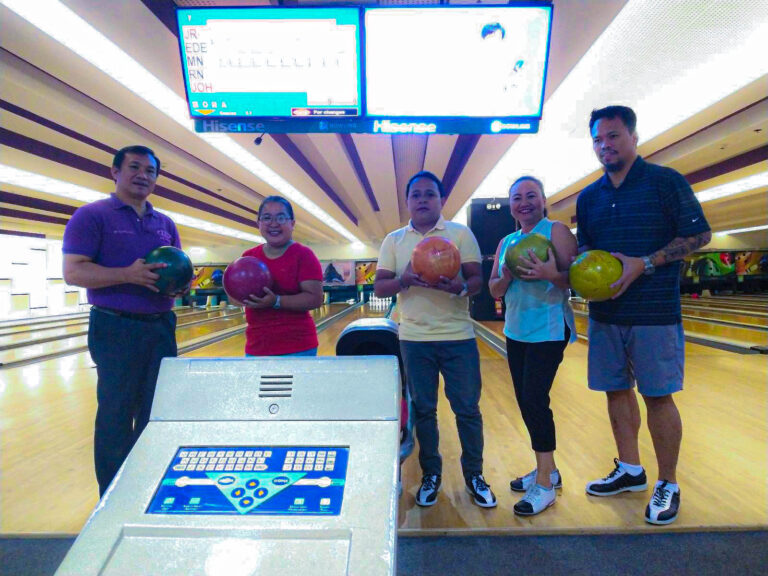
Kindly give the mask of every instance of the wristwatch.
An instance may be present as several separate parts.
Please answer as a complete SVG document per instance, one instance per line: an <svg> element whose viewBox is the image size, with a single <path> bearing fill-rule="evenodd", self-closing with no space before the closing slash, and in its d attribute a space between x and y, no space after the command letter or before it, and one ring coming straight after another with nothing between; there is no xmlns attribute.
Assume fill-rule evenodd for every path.
<svg viewBox="0 0 768 576"><path fill-rule="evenodd" d="M649 256L643 256L642 258L644 265L644 274L647 275L653 274L654 270L655 272L655 267Z"/></svg>
<svg viewBox="0 0 768 576"><path fill-rule="evenodd" d="M280 309L281 303L281 299L280 295L276 295L276 299L274 305L273 304L273 309Z"/></svg>

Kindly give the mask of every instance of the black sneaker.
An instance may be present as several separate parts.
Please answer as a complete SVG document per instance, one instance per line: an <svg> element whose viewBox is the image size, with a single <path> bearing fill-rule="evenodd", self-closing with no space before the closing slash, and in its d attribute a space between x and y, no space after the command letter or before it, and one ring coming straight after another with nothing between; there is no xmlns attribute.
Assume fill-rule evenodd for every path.
<svg viewBox="0 0 768 576"><path fill-rule="evenodd" d="M621 468L618 458L614 458L615 468L609 475L604 478L591 482L586 485L586 492L591 495L598 496L609 496L628 491L636 492L647 490L647 482L645 470L638 475L632 475Z"/></svg>
<svg viewBox="0 0 768 576"><path fill-rule="evenodd" d="M487 508L491 508L497 505L496 497L484 479L481 473L473 473L470 478L466 479L466 489L473 497L474 503L481 507Z"/></svg>
<svg viewBox="0 0 768 576"><path fill-rule="evenodd" d="M668 482L664 481L656 485L653 494L645 512L645 519L647 523L658 525L664 525L672 523L677 519L680 503L680 489L673 491L668 487Z"/></svg>
<svg viewBox="0 0 768 576"><path fill-rule="evenodd" d="M436 503L437 495L441 488L441 475L427 475L429 474L423 476L421 486L415 497L417 505L424 507L432 506Z"/></svg>

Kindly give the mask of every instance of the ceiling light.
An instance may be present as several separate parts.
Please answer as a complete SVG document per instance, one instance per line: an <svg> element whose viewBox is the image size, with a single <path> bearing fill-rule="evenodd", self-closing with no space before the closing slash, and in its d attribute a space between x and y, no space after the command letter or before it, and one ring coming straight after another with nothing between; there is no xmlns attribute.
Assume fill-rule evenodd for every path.
<svg viewBox="0 0 768 576"><path fill-rule="evenodd" d="M764 186L768 186L768 171L766 171L704 190L696 192L696 196L700 203L702 203L756 189Z"/></svg>
<svg viewBox="0 0 768 576"><path fill-rule="evenodd" d="M762 225L758 226L744 228L723 231L719 231L715 233L718 236L723 236L732 234L736 234L764 230L768 230L768 225Z"/></svg>
<svg viewBox="0 0 768 576"><path fill-rule="evenodd" d="M186 101L161 82L112 42L58 0L0 0L5 5L35 26L95 66L229 158L236 162L273 188L351 242L361 242L358 238L289 183L228 136L223 134L199 134L194 131L194 123L189 117Z"/></svg>
<svg viewBox="0 0 768 576"><path fill-rule="evenodd" d="M106 198L108 194L100 192L49 177L20 170L10 166L0 164L0 182L54 195L86 203L92 202ZM239 230L163 209L160 211L170 217L176 224L224 236L232 237L257 243L265 243L264 239L260 236L244 232Z"/></svg>
<svg viewBox="0 0 768 576"><path fill-rule="evenodd" d="M592 150L588 121L591 110L611 104L627 104L638 114L638 131L641 143L648 141L768 73L768 58L756 58L756 54L768 54L768 2L733 3L714 0L690 2L675 0L634 0L629 1L546 102L539 133L520 136L479 186L473 197L492 197L507 189L512 181L522 174L531 174L544 180L546 196L553 195L600 168Z"/></svg>

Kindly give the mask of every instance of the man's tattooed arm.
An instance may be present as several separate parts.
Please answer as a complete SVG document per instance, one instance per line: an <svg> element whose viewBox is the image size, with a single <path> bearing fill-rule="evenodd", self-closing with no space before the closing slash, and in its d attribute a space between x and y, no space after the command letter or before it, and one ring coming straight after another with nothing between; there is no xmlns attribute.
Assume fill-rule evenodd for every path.
<svg viewBox="0 0 768 576"><path fill-rule="evenodd" d="M687 255L702 247L710 242L712 235L711 231L705 231L694 236L688 237L677 237L664 247L651 255L650 259L654 266L658 267L670 262L683 259Z"/></svg>

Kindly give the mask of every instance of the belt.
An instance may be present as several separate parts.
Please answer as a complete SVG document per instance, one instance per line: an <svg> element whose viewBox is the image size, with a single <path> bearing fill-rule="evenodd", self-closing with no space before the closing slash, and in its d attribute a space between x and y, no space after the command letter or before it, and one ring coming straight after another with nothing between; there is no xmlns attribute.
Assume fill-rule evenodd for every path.
<svg viewBox="0 0 768 576"><path fill-rule="evenodd" d="M139 321L155 321L161 319L166 313L136 313L113 309L93 305L92 309L109 315L116 316Z"/></svg>

